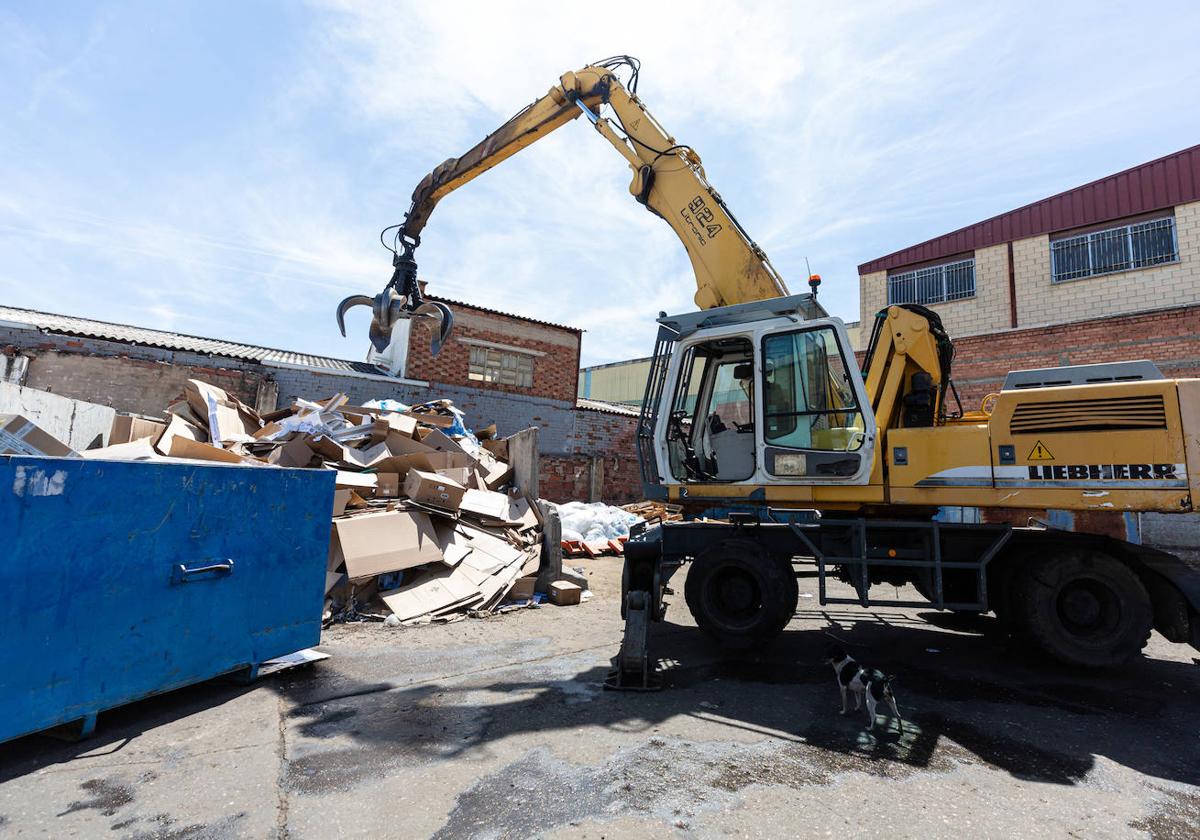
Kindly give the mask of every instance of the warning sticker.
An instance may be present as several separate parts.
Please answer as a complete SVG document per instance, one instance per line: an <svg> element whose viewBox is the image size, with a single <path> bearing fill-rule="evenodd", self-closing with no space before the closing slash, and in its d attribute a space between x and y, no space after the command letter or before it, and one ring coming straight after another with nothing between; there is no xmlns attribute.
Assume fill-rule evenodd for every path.
<svg viewBox="0 0 1200 840"><path fill-rule="evenodd" d="M1045 461L1054 460L1054 457L1039 439L1035 444L1031 451L1027 457L1027 461Z"/></svg>

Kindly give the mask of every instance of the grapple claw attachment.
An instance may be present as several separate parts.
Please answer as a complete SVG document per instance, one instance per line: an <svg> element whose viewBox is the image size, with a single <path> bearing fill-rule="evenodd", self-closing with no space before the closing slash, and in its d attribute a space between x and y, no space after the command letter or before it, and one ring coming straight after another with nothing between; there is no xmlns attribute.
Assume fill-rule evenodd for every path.
<svg viewBox="0 0 1200 840"><path fill-rule="evenodd" d="M346 311L355 306L363 305L371 308L373 317L368 334L378 356L389 357L388 350L393 338L393 326L406 319L415 319L431 327L431 354L435 356L439 353L453 328L454 318L450 309L442 303L424 300L417 276L417 265L412 256L413 249L419 244L419 237L398 236L397 240L403 244L403 252L396 252L393 260L394 274L387 287L372 299L362 294L349 296L340 303L337 310L337 322L342 335L346 335L344 320ZM377 366L392 371L390 367L376 362Z"/></svg>
<svg viewBox="0 0 1200 840"><path fill-rule="evenodd" d="M453 329L454 319L452 311L444 304L437 302L425 302L418 306L412 313L412 317L423 319L431 328L431 355L437 356Z"/></svg>

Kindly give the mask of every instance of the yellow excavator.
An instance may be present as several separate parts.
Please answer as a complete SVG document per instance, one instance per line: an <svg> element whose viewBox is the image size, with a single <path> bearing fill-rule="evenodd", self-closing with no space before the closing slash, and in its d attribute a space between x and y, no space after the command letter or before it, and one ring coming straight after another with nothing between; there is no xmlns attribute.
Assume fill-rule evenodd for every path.
<svg viewBox="0 0 1200 840"><path fill-rule="evenodd" d="M811 292L793 295L707 179L697 152L668 135L637 97L639 63L622 55L565 74L554 87L465 154L442 163L419 183L404 222L391 228L395 275L380 295L348 297L338 309L339 328L352 305L372 307L372 345L382 352L400 323L412 317L432 324L434 353L450 334L454 316L443 304L422 299L414 253L435 203L488 169L581 115L626 159L633 172L631 195L673 228L689 255L696 276L696 312L661 317L636 435L645 495L704 508L738 508L723 521L664 522L637 528L626 548L622 600L625 634L609 685L641 690L657 685L649 644L650 625L664 618L671 574L690 562L683 595L700 628L731 648L760 645L780 633L796 611L799 574L817 581L821 605L917 606L976 613L994 611L1006 626L1066 664L1096 667L1118 665L1139 653L1154 627L1170 640L1200 647L1200 569L1175 555L1098 533L1058 530L1032 519L1030 526L942 521L939 511L958 507L1121 512L1190 512L1200 495L1200 380L1167 380L1149 360L1013 372L979 410L951 409L953 345L935 311L913 304L888 306L875 316L867 351L859 366L841 320L828 315L817 301L819 277L810 277ZM872 586L912 584L926 601L877 599ZM850 584L854 597L835 597L826 590L830 578Z"/></svg>

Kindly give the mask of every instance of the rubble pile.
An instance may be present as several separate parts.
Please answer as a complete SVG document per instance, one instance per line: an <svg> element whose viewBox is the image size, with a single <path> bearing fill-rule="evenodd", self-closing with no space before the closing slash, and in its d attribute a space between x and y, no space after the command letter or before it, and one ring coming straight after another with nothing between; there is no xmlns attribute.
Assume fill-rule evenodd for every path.
<svg viewBox="0 0 1200 840"><path fill-rule="evenodd" d="M541 563L542 515L536 502L512 486L514 472L508 461L508 440L496 438L494 425L476 434L465 428L462 413L445 399L410 407L390 400L351 406L344 393L316 402L300 399L293 405L263 416L220 388L190 379L183 396L166 408L167 423L126 418L110 446L82 453L83 457L152 460L183 458L252 465L336 470L336 487L326 588L326 622L367 617L408 624L452 619L470 613L496 610L503 603L535 603L534 582ZM579 603L570 586L547 587L555 603Z"/></svg>

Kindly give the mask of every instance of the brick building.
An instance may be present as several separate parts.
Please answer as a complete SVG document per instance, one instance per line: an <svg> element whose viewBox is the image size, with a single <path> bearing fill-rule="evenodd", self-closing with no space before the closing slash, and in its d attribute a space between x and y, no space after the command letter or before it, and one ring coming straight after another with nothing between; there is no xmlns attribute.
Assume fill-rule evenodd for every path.
<svg viewBox="0 0 1200 840"><path fill-rule="evenodd" d="M403 375L416 379L518 394L529 394L567 402L574 401L582 330L504 313L457 301L432 298L446 304L455 314L454 332L436 358L429 353L429 331L419 326L410 330Z"/></svg>
<svg viewBox="0 0 1200 840"><path fill-rule="evenodd" d="M918 302L938 312L956 344L954 379L968 409L999 386L1008 370L1146 358L1155 361L1167 376L1200 376L1200 145L1127 170L859 265L863 337L867 339L874 314L890 303Z"/></svg>
<svg viewBox="0 0 1200 840"><path fill-rule="evenodd" d="M182 392L185 379L196 378L216 384L265 412L301 397L312 399L345 392L353 403L387 397L411 404L446 397L466 413L468 425L476 428L494 422L503 434L538 426L542 465L542 497L557 501L573 499L625 502L641 498L640 482L632 439L636 416L618 407L575 400L581 331L452 302L457 328L436 360L429 355L427 331L417 327L408 338L404 377L387 377L370 364L34 311L0 306L0 380L149 416L160 416L167 403Z"/></svg>

